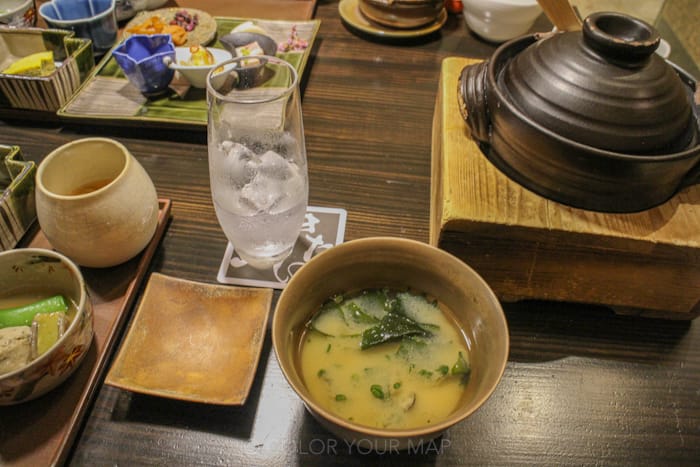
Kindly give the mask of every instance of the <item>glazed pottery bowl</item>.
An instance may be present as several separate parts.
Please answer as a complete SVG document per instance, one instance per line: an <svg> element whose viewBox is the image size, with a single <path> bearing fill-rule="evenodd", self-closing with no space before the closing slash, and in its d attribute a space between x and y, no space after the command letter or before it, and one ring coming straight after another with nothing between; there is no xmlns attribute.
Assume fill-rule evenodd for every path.
<svg viewBox="0 0 700 467"><path fill-rule="evenodd" d="M175 60L170 59L170 57L165 57L165 64L170 68L178 72L187 79L192 86L196 88L206 88L206 77L210 70L218 68L223 62L232 58L231 53L225 50L216 48L206 48L214 58L214 63L209 65L189 65L192 56L191 47L175 47ZM218 89L223 83L227 77L225 73L220 73L215 75L212 81L212 85ZM222 67L221 71L224 71Z"/></svg>
<svg viewBox="0 0 700 467"><path fill-rule="evenodd" d="M53 72L45 76L32 76L25 74L10 74L0 71L0 100L8 107L19 109L26 109L54 113L69 100L94 67L94 56L90 40L74 37L74 32L54 29L24 28L0 28L0 70L5 70L19 60L36 53L49 52L53 54L54 63L58 64Z"/></svg>
<svg viewBox="0 0 700 467"><path fill-rule="evenodd" d="M543 12L537 0L463 0L463 16L470 30L482 38L492 42L502 42L525 34L533 25L538 16Z"/></svg>
<svg viewBox="0 0 700 467"><path fill-rule="evenodd" d="M166 92L174 75L174 71L167 64L175 60L175 48L170 34L142 35L138 34L129 37L113 51L113 56L131 83L142 93L146 96L156 96Z"/></svg>
<svg viewBox="0 0 700 467"><path fill-rule="evenodd" d="M0 0L0 25L4 25L14 27L32 27L36 25L36 9L34 0Z"/></svg>
<svg viewBox="0 0 700 467"><path fill-rule="evenodd" d="M0 211L7 214L0 216L0 251L8 250L13 248L36 219L35 196L35 186L36 164L32 161L24 161L19 146L6 146L0 145Z"/></svg>
<svg viewBox="0 0 700 467"><path fill-rule="evenodd" d="M52 0L40 5L39 13L50 28L70 30L74 31L77 37L91 39L95 54L102 54L111 48L116 42L118 29L115 11L115 0Z"/></svg>
<svg viewBox="0 0 700 467"><path fill-rule="evenodd" d="M595 13L585 19L582 31L526 36L502 44L488 61L466 67L460 77L458 96L461 112L474 138L480 142L487 157L508 176L525 187L547 198L579 208L608 212L637 212L659 205L684 188L700 181L700 112L694 98L697 86L693 78L654 53L660 41L659 35L650 25L626 15L615 13Z"/></svg>
<svg viewBox="0 0 700 467"><path fill-rule="evenodd" d="M293 389L302 400L311 414L325 427L344 441L363 444L364 448L380 448L388 445L400 450L436 438L447 429L467 418L486 402L500 380L507 361L509 346L508 328L501 306L491 289L476 272L454 256L424 243L400 238L378 237L351 241L324 251L300 268L292 277L279 298L273 318L272 331L273 346L283 373ZM302 375L300 360L300 341L304 335L307 323L324 302L335 295L371 288L404 289L409 288L426 293L435 298L451 312L455 323L470 344L471 378L456 409L444 420L413 429L374 428L355 423L328 411L312 396Z"/></svg>
<svg viewBox="0 0 700 467"><path fill-rule="evenodd" d="M401 29L417 28L425 25L434 22L444 7L444 2L440 0L397 0L393 1L379 0L359 0L359 6L360 12L368 19L382 25L394 28Z"/></svg>
<svg viewBox="0 0 700 467"><path fill-rule="evenodd" d="M0 253L0 281L3 285L0 295L3 299L28 294L45 297L60 294L75 306L76 313L60 338L41 355L25 357L29 362L6 373L0 374L0 405L11 405L31 400L48 392L67 379L81 363L91 345L93 338L93 310L82 274L78 267L66 257L51 250L29 248L11 250Z"/></svg>
<svg viewBox="0 0 700 467"><path fill-rule="evenodd" d="M100 268L118 265L136 256L148 243L155 232L158 214L158 202L155 187L147 173L125 146L114 140L106 138L85 138L68 143L54 150L40 164L37 173L36 201L37 217L43 232L53 247L83 266Z"/></svg>

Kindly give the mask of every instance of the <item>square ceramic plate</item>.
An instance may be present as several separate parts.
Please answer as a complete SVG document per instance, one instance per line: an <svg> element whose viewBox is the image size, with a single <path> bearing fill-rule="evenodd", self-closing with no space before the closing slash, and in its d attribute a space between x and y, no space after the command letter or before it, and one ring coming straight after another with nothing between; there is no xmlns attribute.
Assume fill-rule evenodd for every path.
<svg viewBox="0 0 700 467"><path fill-rule="evenodd" d="M160 128L183 128L193 130L206 130L207 122L207 109L206 90L190 87L186 81L178 78L177 73L170 87L170 92L158 97L146 98L127 79L110 52L101 61L74 95L57 113L60 118L71 122L96 123L121 126L128 125L143 127L144 125ZM218 38L229 33L234 27L249 21L262 28L279 44L289 39L293 33L308 42L308 46L302 50L285 52L277 51L276 56L289 62L295 67L301 79L309 59L320 24L320 20L298 21L286 21L240 18L215 17L217 28L216 39L209 44L210 47L224 48Z"/></svg>
<svg viewBox="0 0 700 467"><path fill-rule="evenodd" d="M265 334L272 297L272 289L246 288L200 283L153 273L149 281L130 328L105 381L109 385L139 393L188 401L224 405L239 405L244 404L253 382Z"/></svg>

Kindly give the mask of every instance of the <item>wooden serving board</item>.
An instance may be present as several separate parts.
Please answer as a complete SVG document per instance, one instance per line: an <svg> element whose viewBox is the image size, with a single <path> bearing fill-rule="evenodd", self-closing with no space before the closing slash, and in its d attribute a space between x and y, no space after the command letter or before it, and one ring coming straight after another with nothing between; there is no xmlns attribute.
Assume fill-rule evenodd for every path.
<svg viewBox="0 0 700 467"><path fill-rule="evenodd" d="M433 123L430 243L458 256L475 269L490 285L502 301L538 299L605 305L620 313L675 319L692 319L700 315L700 185L687 188L662 205L639 213L625 214L602 213L573 208L544 198L524 188L499 171L483 154L473 139L458 110L457 91L459 75L464 66L478 62L471 59L452 57L443 61Z"/></svg>
<svg viewBox="0 0 700 467"><path fill-rule="evenodd" d="M123 264L110 268L103 269L81 268L86 281L94 309L94 337L92 345L80 366L65 382L48 393L34 400L16 405L0 407L0 466L34 466L63 465L81 425L83 418L97 393L109 357L124 325L141 283L168 224L171 205L171 200L161 199L159 203L159 217L157 227L152 240L138 256ZM53 248L39 229L21 243L21 247Z"/></svg>

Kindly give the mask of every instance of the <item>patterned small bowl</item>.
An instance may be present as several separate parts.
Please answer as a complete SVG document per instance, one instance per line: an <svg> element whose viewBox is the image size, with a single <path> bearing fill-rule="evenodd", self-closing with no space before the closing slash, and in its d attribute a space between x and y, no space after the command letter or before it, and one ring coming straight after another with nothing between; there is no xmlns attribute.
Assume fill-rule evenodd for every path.
<svg viewBox="0 0 700 467"><path fill-rule="evenodd" d="M22 367L0 375L0 406L16 404L34 399L53 389L66 380L81 363L88 351L92 342L94 333L93 322L93 307L89 297L85 281L78 266L66 257L51 250L36 248L21 248L0 253L0 282L3 286L0 296L7 297L22 293L30 293L51 295L60 294L75 305L77 311L63 335L45 352Z"/></svg>
<svg viewBox="0 0 700 467"><path fill-rule="evenodd" d="M36 25L36 11L35 0L2 0L0 3L0 9L2 12L0 15L0 26L21 27L32 27Z"/></svg>
<svg viewBox="0 0 700 467"><path fill-rule="evenodd" d="M149 35L137 34L129 37L112 52L115 59L131 83L142 93L146 96L155 96L166 92L174 75L174 70L167 65L167 57L171 62L176 60L175 48L170 34L159 34Z"/></svg>
<svg viewBox="0 0 700 467"><path fill-rule="evenodd" d="M1 106L13 108L55 113L59 109L69 100L94 67L95 62L90 40L74 37L74 32L54 29L24 28L0 28L0 98ZM43 51L52 51L56 67L55 71L46 76L36 76L13 74L6 74L2 72L19 58Z"/></svg>

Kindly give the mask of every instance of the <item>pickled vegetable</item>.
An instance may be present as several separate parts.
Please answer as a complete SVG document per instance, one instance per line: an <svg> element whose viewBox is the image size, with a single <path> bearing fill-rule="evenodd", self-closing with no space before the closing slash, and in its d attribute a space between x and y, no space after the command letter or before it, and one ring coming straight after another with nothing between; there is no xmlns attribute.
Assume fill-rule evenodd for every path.
<svg viewBox="0 0 700 467"><path fill-rule="evenodd" d="M65 312L53 312L49 313L40 313L34 316L33 321L33 329L36 329L35 334L35 342L36 349L35 356L39 356L43 354L56 343L65 331L67 321Z"/></svg>
<svg viewBox="0 0 700 467"><path fill-rule="evenodd" d="M190 57L188 61L184 61L180 64L187 66L201 66L212 65L215 63L215 59L212 53L205 47L194 45L189 48L190 53Z"/></svg>
<svg viewBox="0 0 700 467"><path fill-rule="evenodd" d="M43 51L26 56L14 62L9 67L2 71L2 73L6 74L32 76L47 76L55 71L55 63L52 51Z"/></svg>

